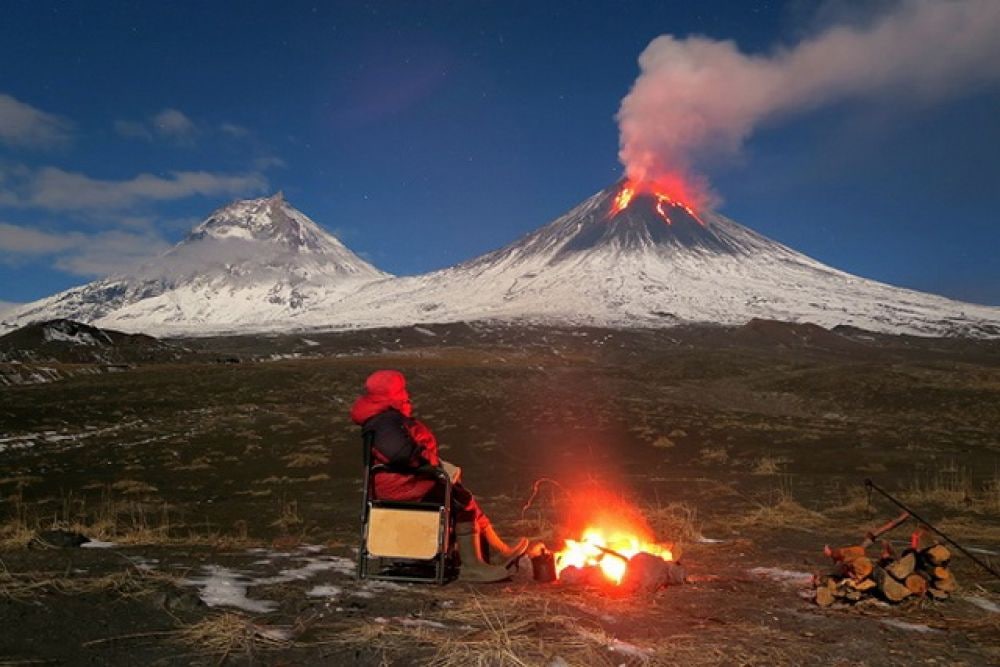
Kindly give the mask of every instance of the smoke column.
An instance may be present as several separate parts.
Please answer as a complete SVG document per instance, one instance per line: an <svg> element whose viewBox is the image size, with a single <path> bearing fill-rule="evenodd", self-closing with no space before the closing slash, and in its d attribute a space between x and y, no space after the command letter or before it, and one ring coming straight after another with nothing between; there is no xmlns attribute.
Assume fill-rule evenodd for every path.
<svg viewBox="0 0 1000 667"><path fill-rule="evenodd" d="M892 96L901 104L936 101L1000 79L1000 0L904 0L891 11L876 18L865 26L835 26L794 45L760 55L743 53L733 41L694 36L679 39L666 34L653 39L639 57L640 74L616 114L620 130L620 157L629 178L639 182L679 176L692 184L700 180L693 170L701 158L737 155L746 139L761 125L843 100Z"/></svg>

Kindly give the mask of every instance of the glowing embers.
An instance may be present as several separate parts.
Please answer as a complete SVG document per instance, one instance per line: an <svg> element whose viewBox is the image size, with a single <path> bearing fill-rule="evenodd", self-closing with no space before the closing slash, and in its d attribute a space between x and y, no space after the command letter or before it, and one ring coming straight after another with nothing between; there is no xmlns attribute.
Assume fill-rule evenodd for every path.
<svg viewBox="0 0 1000 667"><path fill-rule="evenodd" d="M682 198L668 194L668 188L656 183L645 182L637 183L627 180L613 199L609 217L613 218L627 208L639 194L650 197L655 201L654 210L669 226L673 224L670 214L672 209L679 209L696 221L700 226L705 226L704 222L690 206L684 202Z"/></svg>
<svg viewBox="0 0 1000 667"><path fill-rule="evenodd" d="M565 547L555 554L556 569L557 575L561 578L572 573L576 577L586 576L587 571L594 572L599 571L604 581L617 585L621 583L627 571L630 559L637 554L644 552L661 558L665 561L673 561L672 551L666 546L648 540L625 529L590 527L583 532L581 540L565 539Z"/></svg>

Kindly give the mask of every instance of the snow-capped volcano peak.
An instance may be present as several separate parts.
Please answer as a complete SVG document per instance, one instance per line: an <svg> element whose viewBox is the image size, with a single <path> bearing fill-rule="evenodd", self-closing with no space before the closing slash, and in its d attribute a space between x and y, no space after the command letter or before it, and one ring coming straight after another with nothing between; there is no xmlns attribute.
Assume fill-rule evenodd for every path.
<svg viewBox="0 0 1000 667"><path fill-rule="evenodd" d="M206 238L256 240L277 243L299 252L321 252L334 248L344 248L343 244L320 228L316 223L287 203L282 191L269 197L236 201L218 209L194 228L182 243L196 242Z"/></svg>
<svg viewBox="0 0 1000 667"><path fill-rule="evenodd" d="M355 325L384 326L404 323L499 319L607 326L661 326L687 322L738 325L755 318L814 323L826 327L849 325L876 331L930 335L1000 336L1000 309L957 302L860 278L825 265L711 211L697 211L675 198L621 181L593 195L553 221L502 248L456 266L422 276L367 285L346 304L341 316Z"/></svg>
<svg viewBox="0 0 1000 667"><path fill-rule="evenodd" d="M302 310L322 308L357 290L362 284L390 277L351 251L344 244L290 204L280 192L270 197L237 201L217 209L169 251L139 267L7 312L4 323L16 325L43 319L65 318L135 331L188 332L225 329L285 320Z"/></svg>

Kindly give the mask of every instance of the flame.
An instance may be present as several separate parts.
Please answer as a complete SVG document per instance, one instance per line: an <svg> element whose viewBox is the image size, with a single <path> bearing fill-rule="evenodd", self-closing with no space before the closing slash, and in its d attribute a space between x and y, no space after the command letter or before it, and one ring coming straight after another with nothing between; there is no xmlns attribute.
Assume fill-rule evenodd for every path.
<svg viewBox="0 0 1000 667"><path fill-rule="evenodd" d="M637 195L648 195L656 200L655 209L658 215L669 225L674 224L668 213L668 208L680 209L702 226L706 224L687 202L687 188L682 180L676 177L665 177L657 181L640 181L626 180L613 200L609 216L613 218L629 206Z"/></svg>
<svg viewBox="0 0 1000 667"><path fill-rule="evenodd" d="M592 566L599 567L605 579L615 584L620 584L627 570L627 562L616 553L628 559L641 552L645 552L658 556L667 561L673 560L672 552L668 546L651 541L631 532L627 529L605 528L591 526L584 530L581 540L566 539L564 548L555 554L556 569L557 575L570 566L581 568Z"/></svg>

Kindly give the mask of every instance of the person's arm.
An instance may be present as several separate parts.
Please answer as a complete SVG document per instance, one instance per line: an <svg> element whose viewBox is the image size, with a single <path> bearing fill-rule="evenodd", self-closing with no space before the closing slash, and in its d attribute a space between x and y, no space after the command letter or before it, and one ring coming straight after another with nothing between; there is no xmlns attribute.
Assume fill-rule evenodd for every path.
<svg viewBox="0 0 1000 667"><path fill-rule="evenodd" d="M440 467L440 461L436 439L434 435L426 425L415 419L411 419L407 426L407 430L410 438L417 444L419 456L430 465L434 467Z"/></svg>

